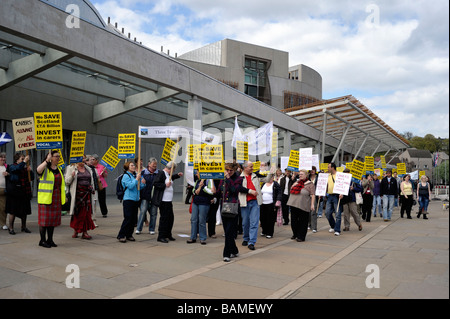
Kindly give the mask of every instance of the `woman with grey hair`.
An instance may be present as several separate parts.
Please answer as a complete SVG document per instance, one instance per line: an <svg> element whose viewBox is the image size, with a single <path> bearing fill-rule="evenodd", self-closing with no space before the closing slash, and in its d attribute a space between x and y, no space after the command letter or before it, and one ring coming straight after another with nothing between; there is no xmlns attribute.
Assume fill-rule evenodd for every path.
<svg viewBox="0 0 450 319"><path fill-rule="evenodd" d="M183 176L183 173L173 174L173 172L176 168L176 163L171 161L166 164L166 167L157 174L154 181L154 190L153 201L156 206L159 207L160 212L160 216L157 241L164 243L175 240L172 235L172 231L174 220L173 207L172 203L173 197L173 181Z"/></svg>

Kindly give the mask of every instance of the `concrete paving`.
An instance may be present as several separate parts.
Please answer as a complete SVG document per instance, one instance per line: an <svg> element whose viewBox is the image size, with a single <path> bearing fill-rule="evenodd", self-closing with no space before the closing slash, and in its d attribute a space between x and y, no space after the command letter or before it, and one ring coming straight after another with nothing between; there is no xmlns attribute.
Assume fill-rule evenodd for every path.
<svg viewBox="0 0 450 319"><path fill-rule="evenodd" d="M175 221L173 233L177 240L166 244L155 241L158 235L151 235L147 232L135 236L136 242L119 243L116 238L122 219L122 206L114 197L108 197L109 218L97 218L98 228L90 232L93 240L74 239L69 225L70 216L62 216L62 226L56 228L54 239L58 247L49 249L38 246L39 237L36 202L32 202L33 212L27 224L32 234L20 233L20 220L16 220L16 235L10 235L6 230L0 230L0 298L27 299L99 299L216 299L315 299L319 298L360 299L411 299L449 299L449 210L443 208L443 202L438 200L430 201L429 220L417 219L415 213L412 220L400 218L398 207L394 211L392 222L385 222L379 217L373 217L371 223L363 222L363 230L359 232L353 221L350 230L337 237L328 232L328 223L325 217L318 219L318 233L309 232L305 242L292 241L290 225L276 227L274 238L259 237L254 252L241 245L242 235L236 240L241 255L228 263L221 261L224 242L222 225L216 226L217 238L208 238L207 245L187 244L186 239L190 232L188 206L180 202L174 203ZM66 284L73 285L77 283L72 264L79 268L79 288L68 288Z"/></svg>

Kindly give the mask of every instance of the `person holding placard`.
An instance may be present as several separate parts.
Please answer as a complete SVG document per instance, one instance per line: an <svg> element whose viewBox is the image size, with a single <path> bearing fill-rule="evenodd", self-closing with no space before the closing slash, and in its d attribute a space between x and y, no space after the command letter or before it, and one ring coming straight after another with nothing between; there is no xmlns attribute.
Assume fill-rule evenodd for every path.
<svg viewBox="0 0 450 319"><path fill-rule="evenodd" d="M63 173L62 172L58 165L60 157L58 150L53 150L48 153L46 159L37 167L36 172L40 176L39 180L37 200L38 204L38 220L40 235L40 240L39 245L46 248L57 247L53 240L54 227L61 225L61 207L66 203L66 190Z"/></svg>
<svg viewBox="0 0 450 319"><path fill-rule="evenodd" d="M352 181L349 190L348 195L340 195L341 202L343 206L344 220L344 231L350 231L350 214L357 225L360 232L362 230L362 226L359 215L357 211L356 201L356 197L355 193L361 193L363 189L362 186ZM343 172L346 173L350 173L350 169L345 168Z"/></svg>
<svg viewBox="0 0 450 319"><path fill-rule="evenodd" d="M172 205L173 195L173 181L183 176L183 173L173 174L173 171L176 167L176 162L171 161L166 164L166 167L157 174L154 181L154 194L153 196L155 205L159 207L160 212L160 216L157 241L164 243L168 243L170 241L175 241L175 239L172 235L172 230L174 222L173 203Z"/></svg>
<svg viewBox="0 0 450 319"><path fill-rule="evenodd" d="M136 234L140 234L143 228L144 222L147 218L147 211L149 214L149 228L148 230L151 235L154 235L156 226L157 218L157 207L152 200L154 191L153 184L156 177L159 172L157 165L158 161L155 157L151 157L148 162L147 168L143 169L141 173L142 177L146 180L146 187L141 189L140 192L141 199L140 210L136 232Z"/></svg>
<svg viewBox="0 0 450 319"><path fill-rule="evenodd" d="M334 193L334 187L336 179L336 174L337 172L335 163L328 163L328 172L329 172L327 188L327 195L326 216L328 220L330 227L329 232L332 233L333 231L335 236L339 236L341 229L341 224L342 206L339 202L339 194ZM336 220L333 216L334 212L336 216Z"/></svg>
<svg viewBox="0 0 450 319"><path fill-rule="evenodd" d="M309 216L311 211L314 211L315 199L315 186L308 178L308 172L303 169L299 171L299 178L291 187L289 199L287 205L291 207L291 226L293 234L291 238L301 242L305 241L308 227Z"/></svg>
<svg viewBox="0 0 450 319"><path fill-rule="evenodd" d="M145 179L141 179L141 173L136 171L136 165L132 162L126 162L124 165L124 173L121 182L124 188L123 207L123 214L124 218L120 229L117 238L120 242L124 243L127 241L135 241L133 236L134 227L137 223L138 211L140 199L140 193L138 189L139 180L141 189L145 187Z"/></svg>
<svg viewBox="0 0 450 319"><path fill-rule="evenodd" d="M21 220L21 231L23 232L30 233L30 230L26 227L27 215L31 215L31 200L32 196L31 185L28 173L32 174L31 166L27 165L29 161L29 155L25 156L19 152L14 155L14 163L7 166L8 178L9 179L6 194L6 211L9 215L9 233L15 235L14 226L15 217L19 217Z"/></svg>

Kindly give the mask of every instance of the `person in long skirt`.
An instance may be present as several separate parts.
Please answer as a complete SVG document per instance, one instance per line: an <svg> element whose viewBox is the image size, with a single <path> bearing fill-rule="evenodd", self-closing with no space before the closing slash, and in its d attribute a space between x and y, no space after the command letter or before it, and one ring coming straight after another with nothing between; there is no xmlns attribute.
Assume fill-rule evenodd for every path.
<svg viewBox="0 0 450 319"><path fill-rule="evenodd" d="M53 240L54 228L61 224L61 207L66 201L64 177L62 172L58 166L60 156L58 150L52 150L47 156L45 160L35 169L40 177L40 182L38 188L38 220L40 235L40 240L39 245L46 248L57 247Z"/></svg>
<svg viewBox="0 0 450 319"><path fill-rule="evenodd" d="M92 219L93 205L92 195L94 191L95 187L92 169L87 165L82 162L68 166L65 177L66 186L70 186L71 198L75 199L71 201L70 212L71 218L70 227L74 229L74 234L72 235L73 239L78 237L78 233L82 233L82 239L89 239L93 238L86 232L96 228Z"/></svg>

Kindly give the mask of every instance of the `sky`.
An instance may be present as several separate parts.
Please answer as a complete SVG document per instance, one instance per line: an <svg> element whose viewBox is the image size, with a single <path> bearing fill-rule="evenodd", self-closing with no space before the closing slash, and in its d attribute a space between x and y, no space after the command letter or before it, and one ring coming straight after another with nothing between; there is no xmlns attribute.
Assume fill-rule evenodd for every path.
<svg viewBox="0 0 450 319"><path fill-rule="evenodd" d="M353 0L276 0L229 0L225 1L203 0L91 0L106 22L109 16L113 24L117 22L118 27L146 46L156 51L169 50L171 55L180 55L203 46L227 38L289 52L289 65L305 64L322 75L323 99L330 99L351 94L400 134L410 132L417 137L429 134L443 138L449 138L449 0L381 0L377 1Z"/></svg>

